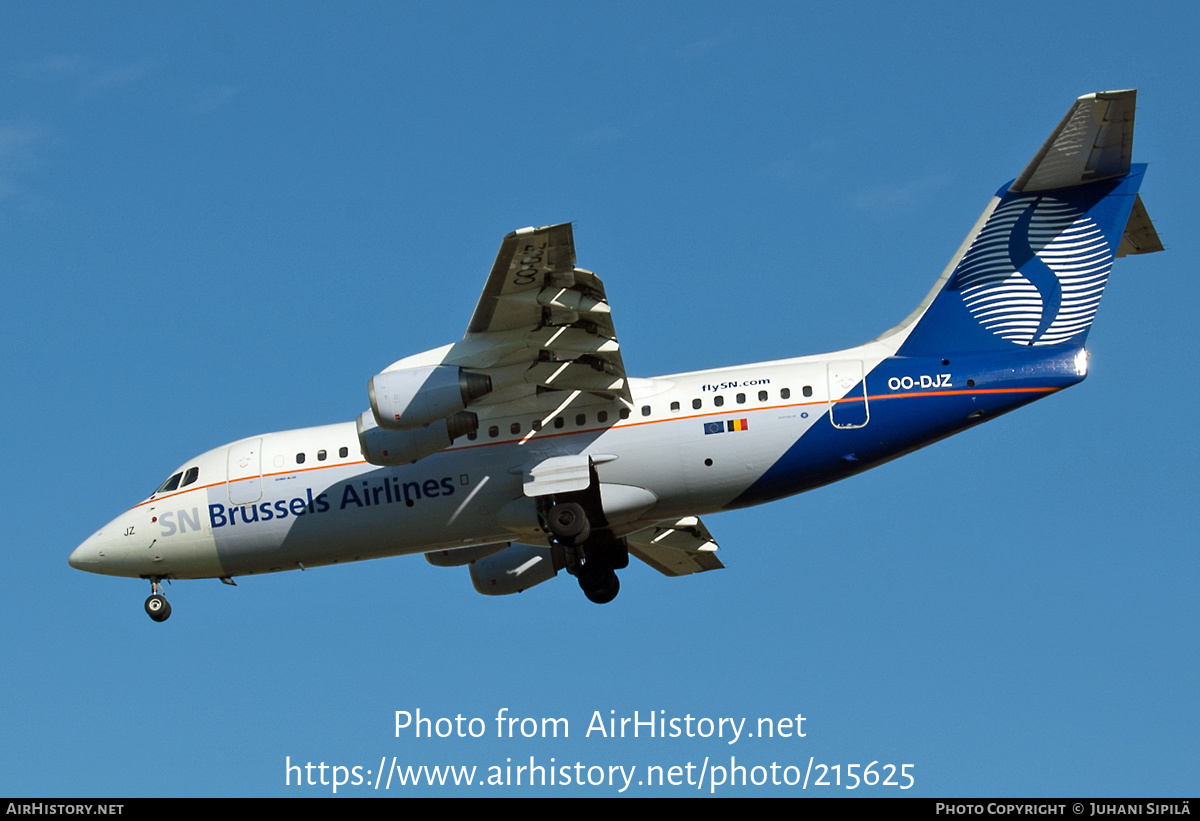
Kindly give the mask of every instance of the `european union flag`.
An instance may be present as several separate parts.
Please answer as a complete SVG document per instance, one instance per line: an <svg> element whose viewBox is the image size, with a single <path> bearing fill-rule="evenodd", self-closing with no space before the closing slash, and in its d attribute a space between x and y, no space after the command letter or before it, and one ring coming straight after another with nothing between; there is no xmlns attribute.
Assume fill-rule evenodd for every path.
<svg viewBox="0 0 1200 821"><path fill-rule="evenodd" d="M704 431L706 435L711 434L719 434L724 432L724 421L717 421L715 422L710 422L704 423Z"/></svg>

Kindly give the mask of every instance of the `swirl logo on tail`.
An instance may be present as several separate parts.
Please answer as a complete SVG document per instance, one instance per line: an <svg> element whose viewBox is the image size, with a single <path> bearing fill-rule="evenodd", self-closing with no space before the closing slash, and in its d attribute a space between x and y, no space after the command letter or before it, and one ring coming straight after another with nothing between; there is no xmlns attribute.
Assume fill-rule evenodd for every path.
<svg viewBox="0 0 1200 821"><path fill-rule="evenodd" d="M1093 322L1114 257L1096 222L1070 205L1049 196L1020 196L999 205L959 265L952 288L959 291L968 310L979 323L994 334L1019 345L1038 346L1059 344L1087 330Z"/></svg>

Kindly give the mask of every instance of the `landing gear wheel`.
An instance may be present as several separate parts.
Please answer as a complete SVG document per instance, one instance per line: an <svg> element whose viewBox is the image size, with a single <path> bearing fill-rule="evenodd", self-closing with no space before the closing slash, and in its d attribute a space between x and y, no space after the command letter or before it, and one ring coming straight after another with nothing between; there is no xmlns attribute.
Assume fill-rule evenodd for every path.
<svg viewBox="0 0 1200 821"><path fill-rule="evenodd" d="M620 587L619 580L611 566L605 563L593 560L584 564L578 574L579 585L588 599L594 603L603 604L610 602L618 595Z"/></svg>
<svg viewBox="0 0 1200 821"><path fill-rule="evenodd" d="M576 503L567 502L553 505L547 515L547 524L552 534L558 541L567 546L579 545L586 541L590 534L590 525L583 507Z"/></svg>
<svg viewBox="0 0 1200 821"><path fill-rule="evenodd" d="M150 618L157 622L162 622L166 620L170 617L172 611L169 603L164 596L156 593L150 596L145 603L145 609Z"/></svg>

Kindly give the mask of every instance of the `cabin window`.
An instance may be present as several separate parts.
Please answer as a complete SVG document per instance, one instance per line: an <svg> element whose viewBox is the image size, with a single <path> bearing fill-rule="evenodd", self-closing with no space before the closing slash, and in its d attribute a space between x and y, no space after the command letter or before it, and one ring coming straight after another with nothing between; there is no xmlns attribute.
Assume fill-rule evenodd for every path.
<svg viewBox="0 0 1200 821"><path fill-rule="evenodd" d="M586 423L586 415L581 413L576 415L575 420L576 426L583 427Z"/></svg>
<svg viewBox="0 0 1200 821"><path fill-rule="evenodd" d="M670 409L672 412L676 412L680 410L680 404L677 400L670 403Z"/></svg>
<svg viewBox="0 0 1200 821"><path fill-rule="evenodd" d="M534 420L532 423L532 430L536 432L542 429L542 420Z"/></svg>
<svg viewBox="0 0 1200 821"><path fill-rule="evenodd" d="M597 417L598 422L603 423L607 422L608 418L608 412L603 410L598 412Z"/></svg>
<svg viewBox="0 0 1200 821"><path fill-rule="evenodd" d="M791 394L789 388L783 388L780 393L782 399L789 399Z"/></svg>
<svg viewBox="0 0 1200 821"><path fill-rule="evenodd" d="M738 393L736 396L736 402L739 404L744 404L746 400L746 395L743 393Z"/></svg>
<svg viewBox="0 0 1200 821"><path fill-rule="evenodd" d="M510 427L510 433L514 435L518 435L521 430L521 426L519 422L513 422Z"/></svg>
<svg viewBox="0 0 1200 821"><path fill-rule="evenodd" d="M318 451L317 456L318 461L325 461L327 458L327 451L323 449Z"/></svg>
<svg viewBox="0 0 1200 821"><path fill-rule="evenodd" d="M563 417L556 417L554 421L554 427L560 429L564 427L565 421Z"/></svg>
<svg viewBox="0 0 1200 821"><path fill-rule="evenodd" d="M499 434L499 430L498 426L494 425L489 427L488 434L490 438L496 438Z"/></svg>
<svg viewBox="0 0 1200 821"><path fill-rule="evenodd" d="M199 470L198 467L191 467L186 472L181 483L180 487L185 487L195 482L198 478L198 474Z"/></svg>
<svg viewBox="0 0 1200 821"><path fill-rule="evenodd" d="M620 419L625 420L629 418L630 414L630 410L626 407L622 407L619 412Z"/></svg>
<svg viewBox="0 0 1200 821"><path fill-rule="evenodd" d="M470 431L467 435L467 439L470 441L475 441L478 435L476 431Z"/></svg>
<svg viewBox="0 0 1200 821"><path fill-rule="evenodd" d="M301 453L297 453L295 458L297 464L303 464L305 461L305 455L302 451Z"/></svg>
<svg viewBox="0 0 1200 821"><path fill-rule="evenodd" d="M802 392L804 397L811 397L813 394L813 390L811 386L803 386Z"/></svg>
<svg viewBox="0 0 1200 821"><path fill-rule="evenodd" d="M341 447L339 450L339 458L346 458L349 452L347 447Z"/></svg>
<svg viewBox="0 0 1200 821"><path fill-rule="evenodd" d="M698 398L692 400L692 405L693 409L700 409L702 404L702 400Z"/></svg>
<svg viewBox="0 0 1200 821"><path fill-rule="evenodd" d="M651 408L648 404L641 407L641 413L643 416L647 416L651 415Z"/></svg>
<svg viewBox="0 0 1200 821"><path fill-rule="evenodd" d="M714 404L716 407L720 407L724 405L724 400L723 396L717 395L719 396L714 397Z"/></svg>
<svg viewBox="0 0 1200 821"><path fill-rule="evenodd" d="M768 400L768 395L767 391L758 391L758 399L760 402L764 402Z"/></svg>

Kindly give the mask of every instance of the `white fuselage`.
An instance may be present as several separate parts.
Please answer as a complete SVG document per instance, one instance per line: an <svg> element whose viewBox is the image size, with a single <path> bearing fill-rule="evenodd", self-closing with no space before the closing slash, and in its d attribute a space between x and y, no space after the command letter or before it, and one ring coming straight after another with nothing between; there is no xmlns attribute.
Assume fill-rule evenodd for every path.
<svg viewBox="0 0 1200 821"><path fill-rule="evenodd" d="M480 411L479 432L413 464L387 468L366 463L360 453L354 422L265 434L219 447L188 461L179 472L197 469L192 485L159 492L122 514L84 542L70 557L73 567L118 576L188 578L228 577L513 540L546 544L532 501L523 495L523 467L557 455L585 453L593 457L601 487L637 488L653 494L654 504L621 523L626 532L656 521L722 510L752 485L814 422L830 412L853 384L832 384L830 363L853 360L869 371L887 351L873 344L837 354L631 381L633 405L583 394L545 395L532 413L526 400L515 415L499 404ZM724 435L705 433L717 421Z"/></svg>

